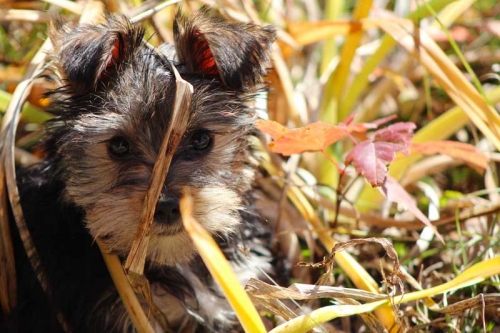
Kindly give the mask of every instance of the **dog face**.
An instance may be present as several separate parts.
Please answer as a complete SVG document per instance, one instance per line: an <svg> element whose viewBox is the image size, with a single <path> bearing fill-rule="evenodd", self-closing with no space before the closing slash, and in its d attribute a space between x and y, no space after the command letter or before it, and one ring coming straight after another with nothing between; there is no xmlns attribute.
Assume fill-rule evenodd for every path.
<svg viewBox="0 0 500 333"><path fill-rule="evenodd" d="M227 235L234 231L239 222L243 194L249 190L254 174L246 159L247 137L252 128L253 114L243 103L258 87L269 61L269 49L275 35L274 30L249 24L231 24L203 9L189 19L177 14L174 24L175 45L166 45L156 49L143 42L144 30L132 26L125 17L109 16L104 24L69 26L63 23L53 25L50 35L56 49L52 57L56 80L61 86L53 92L55 119L47 126L46 150L58 161L58 174L65 184L64 200L82 207L86 214L86 225L93 237L100 239L110 251L126 256L137 233L144 200L158 152L171 118L176 86L172 66L176 67L182 77L193 85L194 91L190 107L188 128L176 150L155 212L147 258L154 263L171 265L189 261L196 252L182 226L178 205L182 188L190 187L194 201L194 216L214 235Z"/></svg>

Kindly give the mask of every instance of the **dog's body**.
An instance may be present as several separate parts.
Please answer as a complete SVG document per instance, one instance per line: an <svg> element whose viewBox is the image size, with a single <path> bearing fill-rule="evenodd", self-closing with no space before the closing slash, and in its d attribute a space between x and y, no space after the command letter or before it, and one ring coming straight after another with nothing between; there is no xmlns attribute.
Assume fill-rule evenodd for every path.
<svg viewBox="0 0 500 333"><path fill-rule="evenodd" d="M143 42L143 32L121 17L109 17L104 25L81 25L71 28L63 24L56 24L50 33L55 49L53 61L58 87L53 93L55 119L47 125L43 145L46 155L45 161L29 169L20 169L17 176L23 213L38 252L41 268L46 273L49 296L42 291L16 232L13 233L18 281L18 308L0 321L0 328L21 332L56 332L62 330L57 314L64 320L71 332L128 332L134 329L105 266L94 240L99 239L108 250L125 258L136 235L145 194L162 139L170 120L175 90L172 65L194 88L188 128L176 151L155 212L145 274L151 283L154 303L163 311L171 331L231 331L239 328L236 318L196 253L180 221L178 203L182 187L190 187L194 200L194 215L216 238L242 281L259 274L260 270L272 272L269 246L272 229L254 214L249 194L253 179L253 169L248 160L247 138L251 133L254 116L244 102L258 90L269 59L269 48L274 39L274 30L249 24L230 24L203 9L188 20L178 14L174 26L175 44L154 49ZM240 244L249 249L250 266L237 249ZM152 322L158 331L163 330L153 315Z"/></svg>

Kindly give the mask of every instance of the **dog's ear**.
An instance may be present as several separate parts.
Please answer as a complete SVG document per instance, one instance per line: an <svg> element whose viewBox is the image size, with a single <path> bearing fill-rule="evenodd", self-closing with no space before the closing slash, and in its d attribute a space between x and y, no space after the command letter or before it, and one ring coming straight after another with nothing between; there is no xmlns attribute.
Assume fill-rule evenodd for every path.
<svg viewBox="0 0 500 333"><path fill-rule="evenodd" d="M133 27L129 21L124 16L109 16L103 25L80 24L75 26L61 20L56 20L50 27L49 36L54 46L54 53L52 57L56 73L63 80L64 84L78 91L85 91L95 89L99 81L104 79L124 61L128 58L141 43L144 33L142 29Z"/></svg>
<svg viewBox="0 0 500 333"><path fill-rule="evenodd" d="M275 41L275 28L258 26L254 24L230 23L218 16L206 7L202 7L197 13L187 19L178 11L174 24L174 35L176 51L179 61L185 65L188 72L219 76L224 85L234 90L245 90L251 88L261 81L269 64L271 44Z"/></svg>

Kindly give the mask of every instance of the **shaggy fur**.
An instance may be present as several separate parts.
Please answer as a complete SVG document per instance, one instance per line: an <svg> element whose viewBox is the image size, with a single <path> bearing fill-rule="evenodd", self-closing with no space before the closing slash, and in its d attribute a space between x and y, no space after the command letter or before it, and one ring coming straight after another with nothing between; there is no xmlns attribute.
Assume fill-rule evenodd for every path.
<svg viewBox="0 0 500 333"><path fill-rule="evenodd" d="M18 235L14 234L20 305L0 326L21 332L56 332L61 330L54 314L60 312L73 332L130 332L133 327L118 296L94 241L97 237L109 250L125 258L136 235L144 199L157 155L171 116L175 87L172 66L176 67L181 74L194 88L188 128L175 153L159 202L157 210L151 232L146 275L152 283L153 297L173 331L208 331L221 332L239 328L237 320L199 258L180 221L177 207L182 187L191 187L194 199L194 215L218 240L242 281L257 275L256 268L247 268L237 246L242 244L251 250L249 255L259 268L271 273L269 242L271 229L254 214L247 194L251 188L254 170L248 162L247 139L252 130L253 112L244 103L257 91L269 59L269 48L275 37L273 29L247 24L229 24L205 8L190 18L178 14L174 24L175 44L154 49L143 42L144 30L132 26L125 17L110 16L104 24L71 26L61 22L54 24L50 33L55 49L53 57L54 79L60 85L52 94L54 120L48 123L42 146L46 154L44 162L31 168L18 171L18 183L23 211L40 256L42 269L47 273L50 295L44 295L22 249ZM161 332L159 324L152 318L153 325Z"/></svg>

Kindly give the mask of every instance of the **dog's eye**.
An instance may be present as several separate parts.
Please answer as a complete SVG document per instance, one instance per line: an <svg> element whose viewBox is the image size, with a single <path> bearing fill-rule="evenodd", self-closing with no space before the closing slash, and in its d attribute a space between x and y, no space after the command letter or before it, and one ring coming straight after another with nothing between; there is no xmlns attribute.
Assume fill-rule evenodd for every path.
<svg viewBox="0 0 500 333"><path fill-rule="evenodd" d="M205 130L201 130L196 132L192 135L191 140L192 141L190 141L192 149L198 151L203 151L207 150L211 147L213 142L213 138L210 132Z"/></svg>
<svg viewBox="0 0 500 333"><path fill-rule="evenodd" d="M120 136L117 136L112 138L109 142L109 150L111 154L117 157L122 157L126 156L129 152L130 151L130 147L129 143L125 138Z"/></svg>

